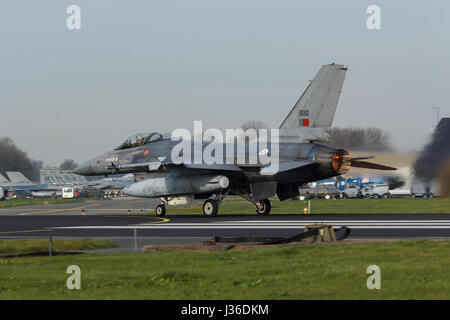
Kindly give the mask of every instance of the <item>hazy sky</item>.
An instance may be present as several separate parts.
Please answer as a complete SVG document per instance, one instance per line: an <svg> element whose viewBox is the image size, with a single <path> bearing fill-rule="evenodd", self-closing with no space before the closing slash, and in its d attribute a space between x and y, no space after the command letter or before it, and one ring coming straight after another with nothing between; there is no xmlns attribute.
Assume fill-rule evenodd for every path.
<svg viewBox="0 0 450 320"><path fill-rule="evenodd" d="M354 0L328 1L204 0L116 1L108 0L36 1L13 0L0 3L0 137L8 136L33 159L41 160L50 165L59 165L66 157L81 162L119 145L129 133L141 130L171 131L177 128L192 129L194 120L203 120L206 128L236 128L249 119L265 121L270 127L277 128L321 65L332 62L348 64L349 70L334 122L335 126L377 126L389 132L395 146L401 150L421 149L436 121L436 111L431 107L440 107L440 116L450 116L450 4L449 0L417 1L374 1ZM369 31L366 26L366 9L371 3L381 7L381 30ZM66 9L71 3L81 7L81 30L67 30L66 25Z"/></svg>

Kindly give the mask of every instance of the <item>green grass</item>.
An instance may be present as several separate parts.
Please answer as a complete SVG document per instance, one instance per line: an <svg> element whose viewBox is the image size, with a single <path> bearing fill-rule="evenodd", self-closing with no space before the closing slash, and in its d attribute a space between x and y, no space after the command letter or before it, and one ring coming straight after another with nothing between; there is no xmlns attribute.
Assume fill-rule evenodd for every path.
<svg viewBox="0 0 450 320"><path fill-rule="evenodd" d="M311 200L311 214L322 213L450 213L450 199L442 199L434 198L429 200L422 198L392 198L388 199L341 199L335 200L315 199ZM303 211L308 205L307 201L293 200L280 201L273 197L271 200L272 207L271 214L303 214ZM233 197L225 200L219 207L219 214L248 214L255 213L254 207L248 202L240 198ZM201 202L192 206L186 207L167 207L167 214L197 214L201 212Z"/></svg>
<svg viewBox="0 0 450 320"><path fill-rule="evenodd" d="M20 254L42 252L48 251L49 244L48 240L38 240L21 239L17 240L0 240L0 255L5 255ZM116 243L108 240L96 241L89 239L83 239L79 240L53 240L53 251L70 251L91 250L96 249L115 248L119 246Z"/></svg>
<svg viewBox="0 0 450 320"><path fill-rule="evenodd" d="M337 245L296 245L246 250L216 251L161 251L137 254L117 254L109 255L89 254L72 256L34 257L0 259L0 299L450 299L450 241L410 240L386 243L345 244ZM67 277L66 270L69 265L78 265L81 269L81 290L67 290L66 285ZM381 268L381 290L368 290L365 282L369 276L366 272L368 266L375 264Z"/></svg>
<svg viewBox="0 0 450 320"><path fill-rule="evenodd" d="M87 200L101 200L98 198L80 198L66 199L58 198L56 199L12 199L8 200L0 201L0 208L4 208L20 206L35 205L40 205L57 204L77 202L83 202Z"/></svg>

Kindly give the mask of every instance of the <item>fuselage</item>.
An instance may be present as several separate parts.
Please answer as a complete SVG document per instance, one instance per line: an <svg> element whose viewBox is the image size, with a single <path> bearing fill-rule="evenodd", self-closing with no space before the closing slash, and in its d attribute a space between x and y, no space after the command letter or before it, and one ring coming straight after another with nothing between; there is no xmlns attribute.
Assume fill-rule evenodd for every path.
<svg viewBox="0 0 450 320"><path fill-rule="evenodd" d="M74 172L83 175L105 175L131 173L145 174L147 178L163 176L179 166L188 165L202 165L203 172L208 169L219 171L220 165L235 165L243 170L248 181L263 181L276 180L284 184L297 185L307 182L328 178L344 173L350 169L336 162L336 155L349 155L344 150L315 143L262 143L246 142L241 145L234 143L225 143L221 144L188 142L184 148L179 148L179 141L162 140L131 148L110 151L88 161L77 168ZM261 169L270 165L274 166L293 161L313 161L315 165L287 174L279 173L275 170L273 175L269 174L261 174ZM230 171L226 173L233 180L233 176L239 176L238 172ZM178 149L174 154L178 144Z"/></svg>

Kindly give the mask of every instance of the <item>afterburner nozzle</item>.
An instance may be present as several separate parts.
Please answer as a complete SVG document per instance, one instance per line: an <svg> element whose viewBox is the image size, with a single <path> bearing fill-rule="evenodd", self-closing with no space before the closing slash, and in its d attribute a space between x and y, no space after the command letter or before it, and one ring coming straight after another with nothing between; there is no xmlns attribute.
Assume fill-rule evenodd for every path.
<svg viewBox="0 0 450 320"><path fill-rule="evenodd" d="M339 174L344 174L348 172L350 170L351 166L351 158L349 152L343 149L339 149L333 154L332 161L332 165L334 170Z"/></svg>

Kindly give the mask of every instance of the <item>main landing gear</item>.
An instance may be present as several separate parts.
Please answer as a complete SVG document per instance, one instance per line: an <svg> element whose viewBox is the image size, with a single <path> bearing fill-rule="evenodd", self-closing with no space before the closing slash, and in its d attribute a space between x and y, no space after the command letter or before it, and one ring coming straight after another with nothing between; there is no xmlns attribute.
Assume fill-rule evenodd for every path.
<svg viewBox="0 0 450 320"><path fill-rule="evenodd" d="M223 200L228 194L230 190L228 190L222 194L213 194L209 199L205 200L202 207L203 215L209 217L214 217L218 215L219 206ZM271 210L271 204L269 200L265 199L258 201L254 201L251 195L246 193L241 193L243 194L238 194L242 197L253 204L258 215L265 216L269 215ZM164 217L166 213L166 206L170 204L167 198L165 197L161 199L161 204L158 205L155 210L156 216L160 217Z"/></svg>
<svg viewBox="0 0 450 320"><path fill-rule="evenodd" d="M266 216L270 214L271 208L271 204L269 200L265 199L258 201L255 202L250 194L246 193L240 193L239 195L243 198L250 202L254 205L257 214L260 215Z"/></svg>
<svg viewBox="0 0 450 320"><path fill-rule="evenodd" d="M212 196L206 200L205 200L203 204L202 209L204 216L215 217L218 213L218 209L220 204L230 191L229 188L226 192L218 194L212 194ZM161 202L155 209L156 216L160 217L164 217L166 213L166 207L169 205L174 205L173 200L167 197L162 197ZM188 201L184 201L183 204L190 204L192 200Z"/></svg>
<svg viewBox="0 0 450 320"><path fill-rule="evenodd" d="M223 199L219 200L211 199L207 199L203 204L203 214L206 216L213 217L217 216L218 210L218 206ZM254 206L258 215L261 215L266 216L270 214L271 207L271 203L267 198L263 200L257 202L253 202L252 200L248 200L253 203Z"/></svg>
<svg viewBox="0 0 450 320"><path fill-rule="evenodd" d="M270 214L271 206L271 204L269 200L267 199L265 199L258 202L256 202L255 206L257 214L266 216Z"/></svg>
<svg viewBox="0 0 450 320"><path fill-rule="evenodd" d="M227 189L224 193L220 194L213 194L209 199L205 200L203 204L202 209L204 216L213 217L217 216L219 206L226 196L227 196L231 189Z"/></svg>
<svg viewBox="0 0 450 320"><path fill-rule="evenodd" d="M218 202L214 199L207 199L203 204L203 208L202 206L203 211L203 215L213 217L217 216L218 210Z"/></svg>

